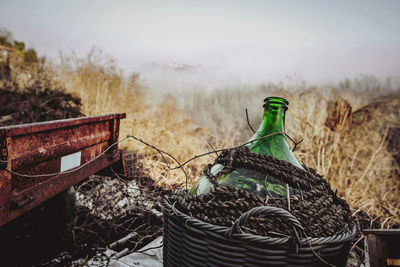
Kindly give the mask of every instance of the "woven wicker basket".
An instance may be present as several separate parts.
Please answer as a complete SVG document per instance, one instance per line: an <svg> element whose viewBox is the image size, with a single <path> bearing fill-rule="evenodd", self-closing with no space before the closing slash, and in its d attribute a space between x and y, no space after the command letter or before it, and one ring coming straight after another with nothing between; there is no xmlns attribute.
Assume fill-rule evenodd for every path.
<svg viewBox="0 0 400 267"><path fill-rule="evenodd" d="M286 210L268 206L254 208L240 216L231 228L218 226L200 221L181 212L175 208L166 196L163 201L164 209L164 227L163 256L164 266L324 266L329 264L336 266L345 266L349 252L350 246L355 233L355 226L331 237L311 238L299 238L298 232L304 230L298 220ZM240 226L246 223L250 216L256 216L262 213L285 217L292 224L294 233L293 237L270 237L241 233Z"/></svg>

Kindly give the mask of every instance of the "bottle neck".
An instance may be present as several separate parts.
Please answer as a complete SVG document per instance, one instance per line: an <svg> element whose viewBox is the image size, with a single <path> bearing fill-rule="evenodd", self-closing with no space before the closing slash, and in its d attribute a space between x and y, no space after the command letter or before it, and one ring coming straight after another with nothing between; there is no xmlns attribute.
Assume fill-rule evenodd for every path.
<svg viewBox="0 0 400 267"><path fill-rule="evenodd" d="M267 105L264 110L264 115L263 120L258 130L250 140L253 140L264 137L264 136L278 132L285 132L285 117L286 107L272 106ZM249 144L250 148L265 142L265 139L261 139Z"/></svg>
<svg viewBox="0 0 400 267"><path fill-rule="evenodd" d="M282 107L270 106L266 106L264 111L264 115L262 124L260 126L259 130L257 131L259 136L260 137L277 132L285 132L285 115L286 109Z"/></svg>
<svg viewBox="0 0 400 267"><path fill-rule="evenodd" d="M251 140L260 139L252 142L248 145L251 152L265 155L274 157L289 162L295 166L302 168L301 164L299 163L291 150L284 134L278 134L271 136L265 137L274 133L285 133L285 114L287 109L287 105L280 105L276 103L270 104L272 105L266 104L265 107L263 121L259 129L252 138Z"/></svg>

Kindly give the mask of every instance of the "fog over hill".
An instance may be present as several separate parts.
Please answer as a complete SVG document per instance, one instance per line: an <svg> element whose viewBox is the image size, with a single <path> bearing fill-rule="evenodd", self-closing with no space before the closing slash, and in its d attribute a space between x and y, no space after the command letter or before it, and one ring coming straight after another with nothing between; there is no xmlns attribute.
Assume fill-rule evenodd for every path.
<svg viewBox="0 0 400 267"><path fill-rule="evenodd" d="M137 54L133 53L120 61L121 65L126 69L140 73L145 83L154 89L161 89L166 92L180 92L192 89L199 89L208 91L217 88L241 86L254 86L267 83L298 83L305 81L310 84L319 85L329 83L336 83L347 78L353 79L363 75L372 75L383 81L389 77L393 83L398 83L399 79L400 62L398 47L389 45L382 47L380 51L372 45L363 47L351 46L340 47L331 45L325 47L311 48L288 49L257 47L214 48L187 56L185 54L149 56L150 52L143 51Z"/></svg>
<svg viewBox="0 0 400 267"><path fill-rule="evenodd" d="M52 59L57 59L59 51L73 51L83 58L94 45L114 58L127 75L133 71L138 73L149 86L160 93L185 91L191 89L210 90L214 88L241 86L251 86L263 83L272 83L303 80L316 85L338 81L363 75L372 75L382 80L390 76L398 77L400 73L400 37L397 33L400 25L400 2L395 0L379 1L368 0L334 1L301 0L297 1L226 1L195 0L148 1L120 0L112 2L104 0L94 2L73 0L67 1L40 0L40 5L36 1L0 0L0 26L12 32L17 40L24 40L28 47L33 47L38 53Z"/></svg>

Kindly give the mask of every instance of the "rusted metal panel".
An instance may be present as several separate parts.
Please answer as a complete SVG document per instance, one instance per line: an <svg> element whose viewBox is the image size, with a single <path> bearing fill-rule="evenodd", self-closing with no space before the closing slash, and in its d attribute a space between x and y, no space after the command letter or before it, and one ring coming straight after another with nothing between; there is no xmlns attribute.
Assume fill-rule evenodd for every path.
<svg viewBox="0 0 400 267"><path fill-rule="evenodd" d="M31 134L17 137L11 140L12 142L18 144L13 152L12 165L14 170L18 170L28 166L36 165L37 163L52 159L60 155L67 155L76 151L78 151L86 147L109 141L111 134L107 131L97 132L94 130L89 134L85 136L76 136L82 133L81 128L87 128L82 126L78 129L72 129L75 131L63 131L52 133L52 132L45 134L50 137L53 134L54 138L47 140L43 140L41 135ZM67 132L70 137L74 136L75 139L68 138L58 136L60 133L63 134ZM42 144L45 142L51 145L44 148ZM30 148L28 152L26 148Z"/></svg>
<svg viewBox="0 0 400 267"><path fill-rule="evenodd" d="M50 160L43 161L35 165L30 164L23 168L18 169L18 173L32 175L44 173L56 173L60 172L61 160L63 154L57 154L60 156L56 156ZM78 147L80 148L69 152L68 154L72 153L76 151L81 151L81 164L84 164L98 155L108 147L108 143L106 139L106 141L89 147ZM12 185L14 191L22 191L38 183L40 183L50 178L51 177L21 177L13 174Z"/></svg>
<svg viewBox="0 0 400 267"><path fill-rule="evenodd" d="M85 147L91 146L109 140L112 135L109 129L109 125L110 121L102 121L102 122L83 124L63 127L61 128L30 133L22 135L12 135L11 144L13 148L11 152L12 165L14 169L20 169L24 166L31 165L53 158L58 155L66 155Z"/></svg>
<svg viewBox="0 0 400 267"><path fill-rule="evenodd" d="M48 122L42 122L9 126L0 127L0 130L5 130L7 136L12 136L23 135L31 133L46 131L57 129L85 124L98 122L111 120L117 118L121 119L126 118L126 113L120 114L112 114L101 116L87 117L68 119L54 121Z"/></svg>
<svg viewBox="0 0 400 267"><path fill-rule="evenodd" d="M20 192L12 192L10 199L10 205L6 206L0 207L0 225L1 225L15 218L50 198L63 191L67 188L77 183L83 179L117 162L121 159L121 153L118 153L118 157L114 158L107 154L104 155L75 172L57 175L51 178L42 183L40 183L25 190Z"/></svg>
<svg viewBox="0 0 400 267"><path fill-rule="evenodd" d="M0 171L0 225L4 224L83 179L111 165L115 165L120 171L125 172L122 151L118 150L118 145L113 146L107 153L98 157L102 153L110 146L118 142L119 120L125 118L126 114L112 114L110 115L63 120L5 127L0 127L0 142L7 150L6 156L1 158L3 165ZM73 167L81 166L74 172L60 174L62 162L69 164L74 157ZM51 176L39 177L28 177L20 175L40 175L43 174L55 174ZM17 173L11 174L9 170Z"/></svg>

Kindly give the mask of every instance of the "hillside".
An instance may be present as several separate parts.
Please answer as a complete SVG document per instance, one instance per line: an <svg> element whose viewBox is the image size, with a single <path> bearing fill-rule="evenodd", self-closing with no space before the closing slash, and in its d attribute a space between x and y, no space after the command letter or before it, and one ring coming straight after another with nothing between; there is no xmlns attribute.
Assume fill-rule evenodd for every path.
<svg viewBox="0 0 400 267"><path fill-rule="evenodd" d="M262 101L266 96L277 95L287 98L290 104L286 123L287 133L295 140L302 140L295 152L297 158L326 177L333 188L350 204L355 219L359 221L361 227L400 228L400 173L399 168L400 88L367 76L324 87L317 87L301 83L292 88L273 84L239 88L223 88L208 93L191 91L177 96L168 95L156 100L138 73L127 75L120 69L113 59L94 48L84 59L73 55L62 55L59 64L48 62L17 42L2 50L0 65L0 125L6 125L119 112L127 112L127 118L121 124L121 139L127 135L133 135L172 155L180 162L213 149L227 148L243 143L252 135L245 116L245 107L249 110L250 123L255 129L262 117ZM102 177L95 176L76 187L78 199L78 218L71 227L74 238L67 234L68 252L62 261L69 262L77 258L92 255L125 234L137 230L138 235L129 246L134 251L161 231L160 197L169 190L186 188L186 178L181 169L170 171L158 151L132 139L120 144L127 153L128 176ZM188 176L188 188L192 185L201 174L203 168L214 160L214 154L194 160L184 168ZM115 205L121 200L128 202L126 206ZM173 159L167 158L169 165L177 166Z"/></svg>

